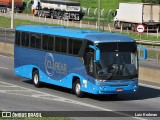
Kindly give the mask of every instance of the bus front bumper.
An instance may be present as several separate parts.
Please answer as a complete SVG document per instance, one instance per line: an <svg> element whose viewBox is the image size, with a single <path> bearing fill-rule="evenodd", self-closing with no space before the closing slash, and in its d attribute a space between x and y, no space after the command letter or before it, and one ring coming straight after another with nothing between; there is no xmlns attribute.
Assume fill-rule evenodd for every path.
<svg viewBox="0 0 160 120"><path fill-rule="evenodd" d="M117 80L116 82L115 80L113 81L107 83L107 81L105 85L105 83L97 85L92 83L88 83L90 87L87 88L89 89L84 89L85 92L88 92L94 94L123 94L130 93L134 93L138 91L138 80L126 80L122 81L121 79L121 81Z"/></svg>

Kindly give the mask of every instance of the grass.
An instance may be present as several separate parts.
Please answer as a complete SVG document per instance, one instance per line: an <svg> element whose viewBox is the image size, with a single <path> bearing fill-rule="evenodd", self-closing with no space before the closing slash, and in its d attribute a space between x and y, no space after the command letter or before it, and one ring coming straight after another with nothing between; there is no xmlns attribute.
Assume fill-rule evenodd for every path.
<svg viewBox="0 0 160 120"><path fill-rule="evenodd" d="M105 9L107 11L111 9L114 10L118 8L120 2L141 2L141 0L101 0L101 9ZM80 2L82 7L90 8L88 7L90 7L94 9L98 7L98 0L70 0L72 1L76 1Z"/></svg>
<svg viewBox="0 0 160 120"><path fill-rule="evenodd" d="M39 25L52 25L50 24L45 23L35 22L26 20L22 20L16 19L14 21L14 29L16 26L23 25L32 25L30 24ZM0 17L0 27L6 28L10 28L10 18Z"/></svg>
<svg viewBox="0 0 160 120"><path fill-rule="evenodd" d="M53 24L49 24L45 23L35 22L26 20L22 20L16 19L14 21L14 29L16 26L23 25L28 25L32 24L37 25L55 25ZM6 28L10 28L10 18L0 17L0 27ZM154 36L149 35L147 38L147 35L143 34L142 33L142 37L141 35L142 40L152 40L156 41L160 40L156 38L158 37ZM128 33L130 34L126 33L122 33L129 36L135 39L139 40L140 38L140 36L136 33Z"/></svg>
<svg viewBox="0 0 160 120"><path fill-rule="evenodd" d="M14 29L16 26L23 25L27 25L31 24L38 25L54 25L52 24L42 23L29 21L27 20L21 20L15 19L14 22ZM10 19L9 18L1 17L0 18L0 27L9 28L10 28ZM150 36L146 37L148 36L144 34L142 34L142 39L147 40L160 40L155 36ZM138 39L139 41L140 36L136 33L132 33L128 34L126 33L122 33L129 36L135 39ZM148 51L148 57L152 58L156 58L157 54L157 52L155 51ZM158 53L159 54L160 56L160 53Z"/></svg>

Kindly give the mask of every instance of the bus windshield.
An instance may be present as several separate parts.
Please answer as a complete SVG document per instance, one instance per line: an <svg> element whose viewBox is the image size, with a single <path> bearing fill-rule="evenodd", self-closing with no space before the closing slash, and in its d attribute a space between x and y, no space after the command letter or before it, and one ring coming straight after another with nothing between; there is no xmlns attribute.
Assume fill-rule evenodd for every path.
<svg viewBox="0 0 160 120"><path fill-rule="evenodd" d="M100 50L101 54L100 55L100 60L97 64L96 62L96 74L99 79L113 79L117 80L124 79L129 79L138 78L138 70L137 53L137 48L136 43L132 42L119 42L115 43L116 42L112 43L101 43L97 44L97 46Z"/></svg>

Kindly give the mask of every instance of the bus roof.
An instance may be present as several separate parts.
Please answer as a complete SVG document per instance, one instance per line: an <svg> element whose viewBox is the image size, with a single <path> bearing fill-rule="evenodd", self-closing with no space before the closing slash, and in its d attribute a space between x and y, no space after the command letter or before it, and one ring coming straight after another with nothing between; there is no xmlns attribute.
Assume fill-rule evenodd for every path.
<svg viewBox="0 0 160 120"><path fill-rule="evenodd" d="M62 26L50 26L34 25L23 25L21 26L17 26L16 29L17 30L32 32L45 34L49 34L53 35L69 37L82 39L86 39L91 41L95 43L106 42L118 42L116 41L123 42L134 42L136 41L128 36L120 34L114 33L110 33L98 31L90 30L86 30L70 28L66 28Z"/></svg>

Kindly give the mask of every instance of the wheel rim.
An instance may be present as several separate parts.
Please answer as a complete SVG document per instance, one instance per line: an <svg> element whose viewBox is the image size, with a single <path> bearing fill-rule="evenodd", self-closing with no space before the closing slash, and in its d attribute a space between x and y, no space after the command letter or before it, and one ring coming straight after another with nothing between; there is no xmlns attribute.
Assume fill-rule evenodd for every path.
<svg viewBox="0 0 160 120"><path fill-rule="evenodd" d="M81 90L80 85L78 82L75 87L77 88L75 88L76 94L80 94L81 91L80 88Z"/></svg>
<svg viewBox="0 0 160 120"><path fill-rule="evenodd" d="M34 83L37 84L38 84L38 80L39 82L38 78L39 79L37 74L35 74L34 77Z"/></svg>

